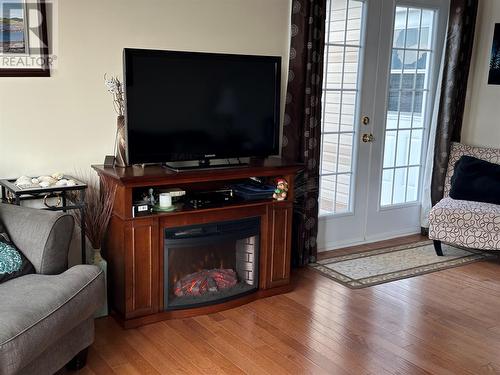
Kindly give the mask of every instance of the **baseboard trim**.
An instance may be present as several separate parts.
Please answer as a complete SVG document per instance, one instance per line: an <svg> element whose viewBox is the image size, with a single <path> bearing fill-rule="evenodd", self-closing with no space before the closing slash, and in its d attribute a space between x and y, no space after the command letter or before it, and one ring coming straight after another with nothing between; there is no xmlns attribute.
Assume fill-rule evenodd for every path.
<svg viewBox="0 0 500 375"><path fill-rule="evenodd" d="M371 236L369 236L362 240L352 241L330 241L325 243L321 246L318 246L318 253L339 249L347 247L362 245L397 238L421 233L421 227L414 227L416 228L400 231L388 232Z"/></svg>

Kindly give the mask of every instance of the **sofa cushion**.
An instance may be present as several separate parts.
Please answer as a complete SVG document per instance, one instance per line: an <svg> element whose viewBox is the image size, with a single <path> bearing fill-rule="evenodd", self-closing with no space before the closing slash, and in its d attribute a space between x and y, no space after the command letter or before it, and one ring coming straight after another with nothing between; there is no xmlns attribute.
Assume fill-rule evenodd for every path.
<svg viewBox="0 0 500 375"><path fill-rule="evenodd" d="M491 163L500 164L500 149L477 147L466 145L459 143L452 143L450 153L445 180L444 189L444 197L448 197L451 187L451 178L454 173L454 169L455 165L460 158L464 155L472 156L479 159L487 161Z"/></svg>
<svg viewBox="0 0 500 375"><path fill-rule="evenodd" d="M0 223L0 284L8 280L35 272L34 267L19 249L13 244L1 222Z"/></svg>
<svg viewBox="0 0 500 375"><path fill-rule="evenodd" d="M10 280L0 285L0 374L9 374L17 372L40 355L44 350L78 325L93 315L96 310L102 306L104 299L104 279L102 271L97 266L85 265L78 265L59 275L45 275L33 274Z"/></svg>
<svg viewBox="0 0 500 375"><path fill-rule="evenodd" d="M429 238L474 248L488 250L496 250L500 249L500 205L473 201L459 200L452 199L451 197L444 198L433 207L429 215L430 226L429 233Z"/></svg>
<svg viewBox="0 0 500 375"><path fill-rule="evenodd" d="M491 163L474 157L463 155L456 164L454 169L454 173L451 179L451 187L449 196L456 200L463 200L500 204L500 164Z"/></svg>

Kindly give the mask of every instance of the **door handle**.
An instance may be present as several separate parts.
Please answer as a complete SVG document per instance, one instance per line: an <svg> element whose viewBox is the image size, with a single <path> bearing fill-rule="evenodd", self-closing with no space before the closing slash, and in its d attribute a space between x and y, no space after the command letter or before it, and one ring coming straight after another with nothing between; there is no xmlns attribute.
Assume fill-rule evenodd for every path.
<svg viewBox="0 0 500 375"><path fill-rule="evenodd" d="M362 136L362 140L364 143L373 142L375 140L373 134L369 133L364 133Z"/></svg>

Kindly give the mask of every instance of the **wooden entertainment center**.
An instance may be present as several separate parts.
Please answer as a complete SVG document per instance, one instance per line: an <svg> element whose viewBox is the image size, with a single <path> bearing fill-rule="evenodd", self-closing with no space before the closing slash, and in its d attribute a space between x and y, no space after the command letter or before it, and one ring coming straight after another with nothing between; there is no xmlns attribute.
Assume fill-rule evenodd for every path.
<svg viewBox="0 0 500 375"><path fill-rule="evenodd" d="M117 185L113 213L103 251L108 264L108 279L109 301L112 312L125 328L134 327L166 319L181 318L220 311L247 303L256 299L290 291L291 235L294 192L294 176L302 166L283 162L280 158L270 158L263 160L257 160L240 167L193 170L178 172L158 166L115 168L107 168L103 166L93 166L101 178L105 178ZM260 247L258 261L258 290L223 302L200 307L167 310L164 298L164 249L165 229L242 219L260 217ZM251 177L260 177L272 184L276 178L284 178L289 184L287 200L277 201L272 199L241 201L200 209L185 206L173 212L152 213L146 216L133 217L133 189L150 188L181 188L187 192L217 189L232 183L246 180Z"/></svg>

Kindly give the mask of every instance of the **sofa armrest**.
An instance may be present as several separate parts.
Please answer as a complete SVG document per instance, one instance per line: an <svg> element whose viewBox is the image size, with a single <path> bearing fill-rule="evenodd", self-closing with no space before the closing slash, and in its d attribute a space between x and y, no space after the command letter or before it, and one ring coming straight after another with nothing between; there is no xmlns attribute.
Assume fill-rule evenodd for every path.
<svg viewBox="0 0 500 375"><path fill-rule="evenodd" d="M102 269L92 265L77 265L58 275L25 275L0 284L0 344L0 374L48 374L49 369L62 366L71 358L66 358L73 350L72 356L92 343L94 336L93 322L89 325L84 323L93 317L94 313L105 304L105 278ZM50 359L52 364L38 369L34 365L41 358ZM77 330L79 334L72 337L67 336L82 324L87 328L83 331ZM68 350L61 350L60 345L68 345Z"/></svg>
<svg viewBox="0 0 500 375"><path fill-rule="evenodd" d="M58 274L66 270L69 247L72 236L74 225L74 220L71 215L59 212L45 210L41 210L6 204L0 204L0 222L2 222L12 240L15 244L31 262L35 268L36 272L42 274Z"/></svg>

